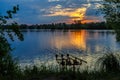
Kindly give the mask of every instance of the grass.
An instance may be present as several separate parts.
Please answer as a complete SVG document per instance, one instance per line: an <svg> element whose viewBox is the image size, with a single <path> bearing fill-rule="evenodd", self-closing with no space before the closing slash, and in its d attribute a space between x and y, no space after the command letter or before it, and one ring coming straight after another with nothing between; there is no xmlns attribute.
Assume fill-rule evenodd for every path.
<svg viewBox="0 0 120 80"><path fill-rule="evenodd" d="M0 58L0 80L120 80L120 72L119 74L120 68L120 60L118 55L110 53L111 54L106 54L101 57L97 60L96 66L98 67L95 67L100 69L98 70L94 70L90 71L87 69L82 71L79 69L75 71L74 71L71 69L69 69L63 70L58 67L57 66L53 68L54 67L49 66L45 67L47 66L42 65L38 67L36 66L31 67L27 67L24 69L20 69L20 68L16 62L9 56L6 56L4 59Z"/></svg>
<svg viewBox="0 0 120 80"><path fill-rule="evenodd" d="M114 54L110 53L111 54L106 54L100 58L98 59L97 63L97 67L101 68L99 69L107 72L115 71L113 72L120 71L120 62L118 58L119 54L118 56Z"/></svg>

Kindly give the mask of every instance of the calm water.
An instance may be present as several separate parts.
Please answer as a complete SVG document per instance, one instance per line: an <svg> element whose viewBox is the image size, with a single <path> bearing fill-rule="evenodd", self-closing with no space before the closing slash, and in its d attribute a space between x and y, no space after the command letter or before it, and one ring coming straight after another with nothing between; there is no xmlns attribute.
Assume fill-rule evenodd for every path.
<svg viewBox="0 0 120 80"><path fill-rule="evenodd" d="M39 59L43 61L51 60L54 59L54 55L57 53L62 53L64 54L69 53L76 56L78 55L85 56L89 54L95 54L100 52L106 49L107 48L109 48L113 50L118 50L120 48L120 44L116 42L115 35L113 31L109 30L72 30L66 31L58 30L54 31L46 30L43 30L39 31L31 31L23 32L24 36L24 41L22 42L18 40L15 40L15 42L11 42L13 48L15 48L15 50L13 52L13 56L18 57L20 61L24 63L25 62L34 62L34 61Z"/></svg>

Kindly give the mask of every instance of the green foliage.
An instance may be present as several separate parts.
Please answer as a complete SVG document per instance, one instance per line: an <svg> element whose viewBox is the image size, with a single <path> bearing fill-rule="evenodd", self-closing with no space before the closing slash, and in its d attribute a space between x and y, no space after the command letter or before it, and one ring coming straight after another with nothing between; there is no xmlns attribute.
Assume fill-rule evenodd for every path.
<svg viewBox="0 0 120 80"><path fill-rule="evenodd" d="M12 57L8 54L7 53L4 57L0 57L0 80L2 77L2 80L8 80L8 79L12 80L16 80L19 76L21 72L17 63L16 60L12 59Z"/></svg>
<svg viewBox="0 0 120 80"><path fill-rule="evenodd" d="M81 72L81 70L73 71L72 69L68 69L64 70L65 71L59 69L58 71L57 68L53 68L56 66L54 66L51 68L48 67L50 66L45 66L43 65L38 67L35 66L31 67L27 67L23 70L22 74L24 74L21 79L24 80L50 80L48 79L53 80L119 80L120 78L119 76L120 74L119 72L115 72L111 71L112 72L97 71L82 70Z"/></svg>
<svg viewBox="0 0 120 80"><path fill-rule="evenodd" d="M120 0L104 0L103 6L102 6L101 10L103 13L107 23L109 27L112 27L115 31L117 35L116 34L116 38L119 42L120 40L120 33L117 31L120 31Z"/></svg>
<svg viewBox="0 0 120 80"><path fill-rule="evenodd" d="M5 38L2 36L0 36L0 56L3 56L7 54L5 53L8 53L11 49L10 45L6 39L7 38Z"/></svg>
<svg viewBox="0 0 120 80"><path fill-rule="evenodd" d="M9 55L5 57L3 58L5 59L1 59L0 62L0 66L5 66L1 68L0 69L0 80L9 80L7 79L12 80L50 80L48 79L53 80L120 80L119 74L120 75L119 71L117 71L116 64L116 63L114 59L111 60L111 58L107 58L108 61L112 61L115 63L111 64L116 66L114 67L112 67L107 69L112 71L107 71L102 71L104 70L98 71L89 71L88 69L84 70L76 69L78 70L74 71L71 69L73 68L69 69L63 70L65 71L58 69L61 67L53 66L54 67L42 65L38 67L39 66L31 66L31 67L29 66L22 70L20 70L18 65L16 61L15 63L15 59L14 61ZM110 65L106 67L112 66L110 64L109 64ZM98 62L101 64L101 61ZM115 68L112 70L111 69L112 68ZM109 55L112 57L114 56ZM102 66L101 68L103 68ZM97 67L98 69L98 66Z"/></svg>
<svg viewBox="0 0 120 80"><path fill-rule="evenodd" d="M19 9L19 8L18 4L17 6L14 6L12 10L8 10L7 12L7 16L0 16L0 80L19 80L17 79L21 80L20 79L19 77L23 76L21 74L21 70L20 70L18 65L16 61L17 60L12 59L11 55L10 57L11 54L10 54L12 50L11 46L8 41L6 37L6 33L13 42L14 40L14 36L17 36L19 40L23 40L23 36L20 31L18 27L17 28L17 23L15 22L11 23L9 27L9 29L4 29L3 25L4 26L9 23L7 21L11 19L12 19L14 13L15 15Z"/></svg>
<svg viewBox="0 0 120 80"><path fill-rule="evenodd" d="M3 26L7 24L8 24L7 21L8 20L12 19L14 13L15 15L19 9L19 8L18 4L17 6L14 6L12 10L8 10L7 12L7 16L0 16L0 55L3 54L4 54L8 53L12 50L10 45L5 37L6 33L13 42L14 40L14 35L18 37L18 39L22 41L23 40L23 36L20 31L18 25L17 27L17 23L15 22L14 22L9 25L9 29L4 29L4 27Z"/></svg>
<svg viewBox="0 0 120 80"><path fill-rule="evenodd" d="M112 53L108 54L106 54L102 56L102 57L97 60L97 65L96 63L97 69L99 66L100 70L107 72L115 72L120 71L120 64L119 55L116 54L116 55Z"/></svg>

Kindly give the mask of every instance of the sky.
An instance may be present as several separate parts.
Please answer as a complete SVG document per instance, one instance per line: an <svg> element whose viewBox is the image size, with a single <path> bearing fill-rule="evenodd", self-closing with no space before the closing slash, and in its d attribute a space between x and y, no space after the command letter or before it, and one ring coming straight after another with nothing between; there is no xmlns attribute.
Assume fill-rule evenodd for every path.
<svg viewBox="0 0 120 80"><path fill-rule="evenodd" d="M9 22L15 21L19 23L20 24L41 24L58 23L64 23L64 22L69 24L74 22L74 20L80 20L83 22L81 23L96 22L100 22L104 20L103 16L98 10L101 5L102 0L0 0L0 15L6 15L6 13L5 13L7 10L12 9L12 6L19 5L20 9L17 14L15 14L12 20L9 20Z"/></svg>

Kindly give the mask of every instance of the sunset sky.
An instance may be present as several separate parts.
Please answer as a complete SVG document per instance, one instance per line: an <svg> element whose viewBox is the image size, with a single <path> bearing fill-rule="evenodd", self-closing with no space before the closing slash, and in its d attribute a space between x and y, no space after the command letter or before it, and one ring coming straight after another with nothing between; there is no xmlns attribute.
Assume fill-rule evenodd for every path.
<svg viewBox="0 0 120 80"><path fill-rule="evenodd" d="M8 10L12 8L12 6L19 4L20 8L20 11L15 15L14 16L13 20L16 21L20 24L40 24L57 23L63 22L68 23L73 23L74 20L82 20L82 23L91 22L99 22L104 20L102 14L100 13L98 13L98 11L100 4L103 1L99 0L0 0L0 15L5 15L5 12ZM12 20L9 20L10 23Z"/></svg>

